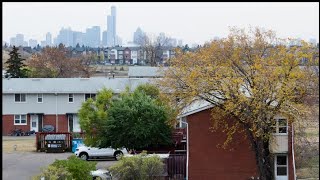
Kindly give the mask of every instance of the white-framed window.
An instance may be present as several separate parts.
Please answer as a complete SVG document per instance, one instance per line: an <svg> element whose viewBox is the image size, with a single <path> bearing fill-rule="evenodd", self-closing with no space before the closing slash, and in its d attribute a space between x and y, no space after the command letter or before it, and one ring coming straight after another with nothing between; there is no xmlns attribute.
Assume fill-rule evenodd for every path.
<svg viewBox="0 0 320 180"><path fill-rule="evenodd" d="M274 127L273 125L273 133L278 134L287 134L288 132L288 124L287 119L283 118L276 118L275 120L276 122Z"/></svg>
<svg viewBox="0 0 320 180"><path fill-rule="evenodd" d="M187 127L186 123L187 121L187 117L186 116L181 118L180 118L176 126L176 128L186 128Z"/></svg>
<svg viewBox="0 0 320 180"><path fill-rule="evenodd" d="M68 97L68 101L69 103L73 103L74 101L74 95L73 94L69 94Z"/></svg>
<svg viewBox="0 0 320 180"><path fill-rule="evenodd" d="M43 103L43 94L37 94L37 102L39 103Z"/></svg>
<svg viewBox="0 0 320 180"><path fill-rule="evenodd" d="M26 102L26 94L15 94L15 102Z"/></svg>
<svg viewBox="0 0 320 180"><path fill-rule="evenodd" d="M288 176L288 159L286 154L277 154L279 155L275 155L275 173L276 177L283 176Z"/></svg>
<svg viewBox="0 0 320 180"><path fill-rule="evenodd" d="M85 101L89 98L93 98L91 99L95 100L96 94L86 94L84 95Z"/></svg>
<svg viewBox="0 0 320 180"><path fill-rule="evenodd" d="M27 115L22 115L18 114L20 115L14 115L14 125L27 125Z"/></svg>

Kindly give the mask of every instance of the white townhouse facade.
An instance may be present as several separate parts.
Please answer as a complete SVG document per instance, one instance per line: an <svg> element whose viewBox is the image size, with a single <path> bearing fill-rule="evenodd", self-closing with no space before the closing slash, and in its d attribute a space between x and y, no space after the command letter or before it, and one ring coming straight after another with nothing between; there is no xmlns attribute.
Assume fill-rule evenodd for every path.
<svg viewBox="0 0 320 180"><path fill-rule="evenodd" d="M118 94L124 90L128 86L132 91L140 84L148 83L150 79L144 78L119 78L111 79L103 77L98 77L96 78L9 78L11 79L3 78L3 92L2 96L3 102L3 113L2 115L3 135L8 135L15 129L21 129L24 131L34 130L37 132L42 131L42 127L46 125L51 125L55 128L55 132L80 132L79 118L77 114L82 104L86 99L95 97L98 91L103 88L112 89L115 94Z"/></svg>

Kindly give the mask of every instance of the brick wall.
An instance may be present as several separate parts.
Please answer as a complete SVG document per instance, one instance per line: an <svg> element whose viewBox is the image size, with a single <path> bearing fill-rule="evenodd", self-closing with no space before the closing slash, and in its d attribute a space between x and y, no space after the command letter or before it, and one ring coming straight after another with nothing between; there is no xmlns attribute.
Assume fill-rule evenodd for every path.
<svg viewBox="0 0 320 180"><path fill-rule="evenodd" d="M206 180L218 179L225 180L248 180L252 176L257 176L258 172L256 166L255 155L250 146L248 140L244 139L243 134L239 134L235 135L233 144L231 145L234 150L218 148L217 145L223 143L226 137L222 131L212 132L208 129L211 127L210 116L210 110L205 110L191 115L186 118L189 124L189 156L189 180L198 180L196 179Z"/></svg>
<svg viewBox="0 0 320 180"><path fill-rule="evenodd" d="M246 180L253 176L258 177L258 169L256 165L255 154L253 150L251 149L249 140L244 138L244 134L236 133L232 143L229 147L233 148L232 150L219 148L216 145L221 144L226 140L226 135L221 131L212 132L209 128L211 124L210 118L211 114L210 110L205 110L191 115L187 117L189 128L189 180L195 180L199 179L204 180L218 179L229 180ZM294 180L293 162L291 148L291 129L289 126L288 145L288 151L289 149L288 158L289 180Z"/></svg>
<svg viewBox="0 0 320 180"><path fill-rule="evenodd" d="M27 125L14 125L14 115L2 115L2 135L9 135L9 134L13 129L18 128L16 129L21 129L24 131L30 131L30 115L27 115ZM64 114L60 114L62 115L58 115L58 131L61 132L68 132L68 120L66 115ZM56 131L56 115L44 115L43 118L43 125L52 125L55 129Z"/></svg>
<svg viewBox="0 0 320 180"><path fill-rule="evenodd" d="M15 127L17 129L22 129L24 131L30 131L30 115L27 115L27 125L14 125L14 115L2 115L2 135L9 135L13 129L14 131Z"/></svg>

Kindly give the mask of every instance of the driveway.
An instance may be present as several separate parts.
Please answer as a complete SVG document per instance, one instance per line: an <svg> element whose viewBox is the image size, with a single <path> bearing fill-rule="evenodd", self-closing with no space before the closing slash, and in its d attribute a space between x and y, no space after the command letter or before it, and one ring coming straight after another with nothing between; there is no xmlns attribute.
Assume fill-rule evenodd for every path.
<svg viewBox="0 0 320 180"><path fill-rule="evenodd" d="M3 164L2 175L3 180L11 180L15 179L24 180L30 180L32 176L39 174L41 172L40 168L45 167L52 163L57 159L61 160L66 159L73 153L55 153L35 152L16 152L12 153L2 153L3 160ZM108 160L99 160L96 168L107 168L117 162L112 159Z"/></svg>

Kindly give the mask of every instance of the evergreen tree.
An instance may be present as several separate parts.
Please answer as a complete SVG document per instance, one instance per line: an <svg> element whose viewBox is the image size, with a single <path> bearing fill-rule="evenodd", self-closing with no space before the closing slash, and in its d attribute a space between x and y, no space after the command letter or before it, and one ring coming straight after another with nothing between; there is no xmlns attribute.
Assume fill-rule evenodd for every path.
<svg viewBox="0 0 320 180"><path fill-rule="evenodd" d="M22 62L26 59L21 58L21 56L18 52L18 47L17 49L14 45L13 47L13 50L9 53L10 57L6 62L7 66L6 78L7 77L18 78L22 78L26 77L27 73L26 71L28 71L23 67L27 66Z"/></svg>

